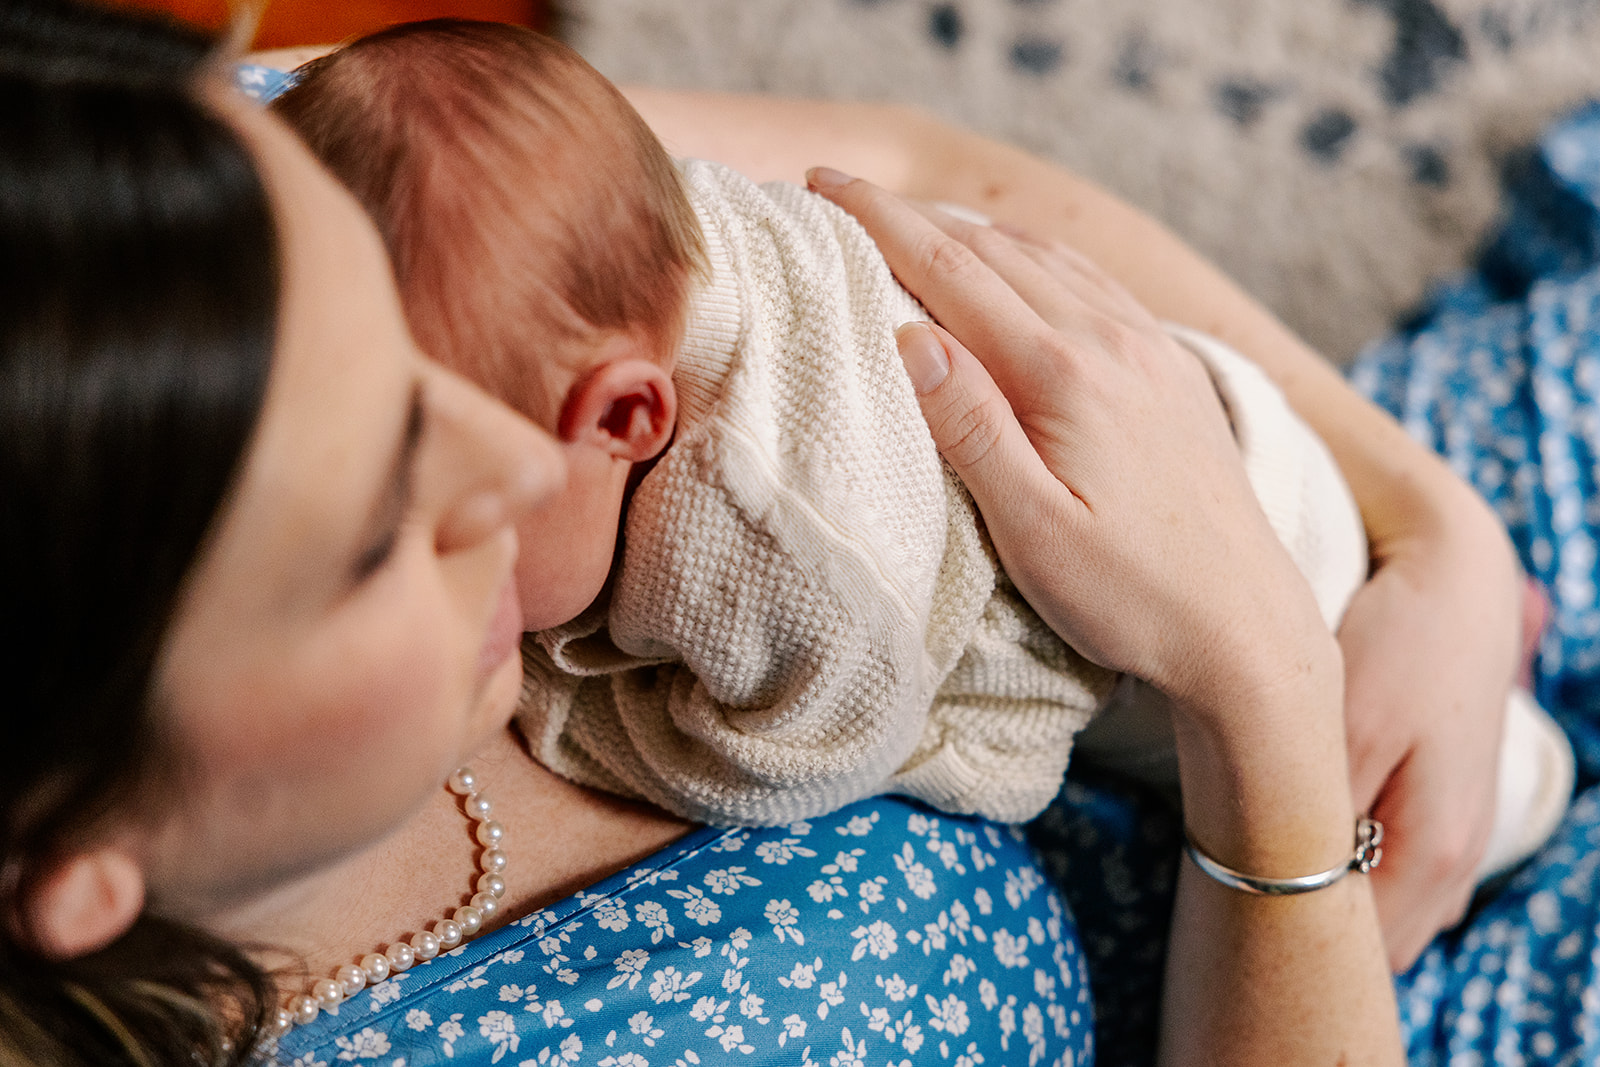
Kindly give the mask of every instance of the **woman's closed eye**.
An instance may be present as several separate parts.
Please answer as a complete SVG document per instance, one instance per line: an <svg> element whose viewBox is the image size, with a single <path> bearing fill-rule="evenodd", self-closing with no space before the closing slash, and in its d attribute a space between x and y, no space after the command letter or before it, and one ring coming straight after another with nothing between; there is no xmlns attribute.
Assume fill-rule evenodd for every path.
<svg viewBox="0 0 1600 1067"><path fill-rule="evenodd" d="M384 485L366 525L365 547L359 552L351 567L352 585L359 585L383 567L392 555L400 536L402 526L411 507L414 487L414 470L420 445L426 426L426 401L422 384L419 380L413 387L405 421Z"/></svg>

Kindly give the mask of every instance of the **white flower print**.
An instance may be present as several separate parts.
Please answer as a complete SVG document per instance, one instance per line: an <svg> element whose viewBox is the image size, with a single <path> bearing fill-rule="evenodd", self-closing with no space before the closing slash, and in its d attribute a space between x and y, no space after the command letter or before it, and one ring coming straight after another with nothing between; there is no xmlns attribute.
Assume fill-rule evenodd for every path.
<svg viewBox="0 0 1600 1067"><path fill-rule="evenodd" d="M904 875L909 889L917 898L925 900L931 898L937 891L931 871L923 864L915 859L911 844L908 842L903 845L901 853L895 856L895 865Z"/></svg>
<svg viewBox="0 0 1600 1067"><path fill-rule="evenodd" d="M844 826L835 827L836 832L843 836L865 837L872 832L873 826L879 819L878 811L873 811L868 815L860 815L852 816Z"/></svg>
<svg viewBox="0 0 1600 1067"><path fill-rule="evenodd" d="M708 851L728 853L741 851L744 845L750 839L750 833L745 831L729 832L711 846Z"/></svg>
<svg viewBox="0 0 1600 1067"><path fill-rule="evenodd" d="M743 994L740 1003L740 1013L745 1017L753 1019L762 1024L767 1023L768 1018L761 1013L766 1001L761 996L748 992L748 983L742 989Z"/></svg>
<svg viewBox="0 0 1600 1067"><path fill-rule="evenodd" d="M719 1003L714 996L702 995L690 1010L691 1017L698 1021L703 1022L726 1010L727 1005L726 1001Z"/></svg>
<svg viewBox="0 0 1600 1067"><path fill-rule="evenodd" d="M686 974L669 965L655 972L648 990L651 1000L658 1004L687 1000L690 995L687 990L698 982L702 976L702 972L697 971Z"/></svg>
<svg viewBox="0 0 1600 1067"><path fill-rule="evenodd" d="M1043 945L1046 941L1046 934L1044 926L1036 917L1029 917L1027 924L1027 936L1034 944Z"/></svg>
<svg viewBox="0 0 1600 1067"><path fill-rule="evenodd" d="M821 961L819 957L811 964L796 962L788 977L778 977L778 981L782 986L808 990L815 982L815 970L821 967Z"/></svg>
<svg viewBox="0 0 1600 1067"><path fill-rule="evenodd" d="M974 971L976 966L972 960L960 953L955 953L950 958L950 962L943 978L944 984L959 983L964 983L965 978Z"/></svg>
<svg viewBox="0 0 1600 1067"><path fill-rule="evenodd" d="M937 820L920 813L913 813L908 816L907 828L910 833L919 836L925 837L937 826Z"/></svg>
<svg viewBox="0 0 1600 1067"><path fill-rule="evenodd" d="M835 896L848 896L848 891L843 885L842 877L835 875L824 881L820 879L814 881L806 888L813 901L820 904L826 903Z"/></svg>
<svg viewBox="0 0 1600 1067"><path fill-rule="evenodd" d="M648 1061L641 1055L635 1052L630 1051L618 1056L608 1056L599 1061L598 1067L649 1067Z"/></svg>
<svg viewBox="0 0 1600 1067"><path fill-rule="evenodd" d="M698 887L691 886L684 890L668 890L669 895L684 900L684 909L686 917L702 926L710 925L721 921L721 908L719 904L707 897Z"/></svg>
<svg viewBox="0 0 1600 1067"><path fill-rule="evenodd" d="M1030 943L1026 937L1015 937L1003 928L995 931L993 938L993 946L996 959L1006 968L1020 968L1028 965L1027 951Z"/></svg>
<svg viewBox="0 0 1600 1067"><path fill-rule="evenodd" d="M894 973L891 977L886 980L880 975L875 978L876 983L893 1002L899 1002L906 999L915 997L918 987L914 984L908 985L898 973Z"/></svg>
<svg viewBox="0 0 1600 1067"><path fill-rule="evenodd" d="M787 938L797 945L803 945L805 941L804 935L798 924L800 915L788 899L769 901L765 909L765 918L773 927L773 931L780 943Z"/></svg>
<svg viewBox="0 0 1600 1067"><path fill-rule="evenodd" d="M865 849L857 848L849 851L841 851L837 853L834 862L822 868L822 872L827 874L846 873L854 873L858 868L860 858L865 855Z"/></svg>
<svg viewBox="0 0 1600 1067"><path fill-rule="evenodd" d="M1029 1063L1031 1067L1044 1057L1046 1048L1044 1037L1044 1021L1042 1013L1036 1004L1030 1002L1024 1007L1023 1015L1022 1033L1030 1048Z"/></svg>
<svg viewBox="0 0 1600 1067"><path fill-rule="evenodd" d="M656 1040L663 1036L664 1030L654 1027L654 1018L648 1013L642 1010L635 1013L629 1020L629 1027L632 1034L640 1037L645 1045L653 1047Z"/></svg>
<svg viewBox="0 0 1600 1067"><path fill-rule="evenodd" d="M799 837L763 842L756 847L755 853L765 864L786 865L796 857L815 857L815 851L801 845Z"/></svg>
<svg viewBox="0 0 1600 1067"><path fill-rule="evenodd" d="M980 886L974 891L973 898L980 915L990 915L993 911L993 906L992 899L986 889Z"/></svg>
<svg viewBox="0 0 1600 1067"><path fill-rule="evenodd" d="M635 918L651 931L651 944L658 944L665 938L674 936L675 932L667 909L658 901L643 901L635 907Z"/></svg>
<svg viewBox="0 0 1600 1067"><path fill-rule="evenodd" d="M778 1045L781 1049L785 1046L789 1038L804 1038L807 1028L807 1022L797 1014L791 1014L783 1020L783 1027L778 1036Z"/></svg>
<svg viewBox="0 0 1600 1067"><path fill-rule="evenodd" d="M351 1061L358 1059L375 1059L390 1051L390 1043L386 1033L367 1027L351 1037L337 1037L334 1042L341 1050L336 1057L340 1060Z"/></svg>
<svg viewBox="0 0 1600 1067"><path fill-rule="evenodd" d="M819 1019L826 1020L830 1007L836 1007L842 1003L844 998L842 990L847 985L848 979L845 973L841 971L838 981L822 983L819 988L819 997L821 1001L817 1009Z"/></svg>
<svg viewBox="0 0 1600 1067"><path fill-rule="evenodd" d="M1009 1039L1016 1029L1016 1020L1014 1006L1017 999L1013 996L1008 996L1004 1005L1001 1006L998 1016L998 1024L1001 1035L1001 1046L1003 1050L1009 1050Z"/></svg>
<svg viewBox="0 0 1600 1067"><path fill-rule="evenodd" d="M596 920L600 928L613 932L619 932L626 929L630 923L625 903L614 898L610 898L601 902L595 909Z"/></svg>
<svg viewBox="0 0 1600 1067"><path fill-rule="evenodd" d="M460 1022L463 1017L462 1013L455 1013L437 1028L437 1033L441 1039L446 1057L453 1057L454 1053L453 1044L464 1036L465 1031Z"/></svg>
<svg viewBox="0 0 1600 1067"><path fill-rule="evenodd" d="M535 1060L523 1060L519 1067L564 1067L564 1065L576 1064L581 1057L583 1046L581 1039L575 1034L569 1034L557 1048L547 1047L541 1050Z"/></svg>
<svg viewBox="0 0 1600 1067"><path fill-rule="evenodd" d="M739 926L728 936L728 947L732 950L742 951L748 948L754 936L746 929Z"/></svg>
<svg viewBox="0 0 1600 1067"><path fill-rule="evenodd" d="M969 1043L966 1051L958 1056L953 1063L953 1067L979 1067L986 1062L983 1056L978 1050L976 1043Z"/></svg>
<svg viewBox="0 0 1600 1067"><path fill-rule="evenodd" d="M997 990L993 982L987 978L982 978L979 984L979 993L980 1001L986 1009L992 1011L998 1003L998 997Z"/></svg>
<svg viewBox="0 0 1600 1067"><path fill-rule="evenodd" d="M745 1042L744 1032L741 1024L723 1026L720 1020L723 1016L719 1015L712 1020L714 1024L705 1031L706 1036L719 1040L724 1052L732 1052L736 1047L741 1053L748 1054L754 1050L754 1046Z"/></svg>
<svg viewBox="0 0 1600 1067"><path fill-rule="evenodd" d="M883 920L876 920L868 926L861 926L852 931L852 936L858 940L851 956L852 961L859 961L869 952L879 959L886 959L898 950L897 935L893 927Z"/></svg>
<svg viewBox="0 0 1600 1067"><path fill-rule="evenodd" d="M869 909L870 905L880 903L884 898L884 886L887 882L887 877L880 875L873 879L862 882L858 888L861 909L865 914Z"/></svg>
<svg viewBox="0 0 1600 1067"><path fill-rule="evenodd" d="M757 886L761 884L760 880L748 875L745 867L730 867L725 869L713 870L707 873L703 881L713 894L732 895L742 886Z"/></svg>
<svg viewBox="0 0 1600 1067"><path fill-rule="evenodd" d="M713 946L713 941L708 937L702 936L695 939L694 941L687 945L680 943L680 947L688 948L692 948L694 953L695 958L703 958L709 955Z"/></svg>
<svg viewBox="0 0 1600 1067"><path fill-rule="evenodd" d="M683 1057L675 1061L673 1067L688 1067L701 1064L701 1060L693 1050L686 1050Z"/></svg>
<svg viewBox="0 0 1600 1067"><path fill-rule="evenodd" d="M526 1010L537 1012L540 1016L546 1028L565 1027L572 1027L574 1020L566 1016L560 1000L550 1000L541 1007L536 1003L531 1003L526 1006Z"/></svg>
<svg viewBox="0 0 1600 1067"><path fill-rule="evenodd" d="M1055 978L1042 969L1035 969L1034 986L1036 995L1047 1000L1054 1000L1056 996L1055 988L1056 984Z"/></svg>
<svg viewBox="0 0 1600 1067"><path fill-rule="evenodd" d="M403 992L402 983L411 975L401 974L390 977L370 989L369 1000L370 1010L375 1012L390 1003L397 1001Z"/></svg>
<svg viewBox="0 0 1600 1067"><path fill-rule="evenodd" d="M288 1067L327 1067L326 1061L315 1059L315 1053L307 1053L302 1056L298 1057L291 1061Z"/></svg>
<svg viewBox="0 0 1600 1067"><path fill-rule="evenodd" d="M1025 901L1029 899L1034 891L1044 885L1041 875L1032 866L1006 870L1004 893L1006 899L1013 909L1019 909Z"/></svg>
<svg viewBox="0 0 1600 1067"><path fill-rule="evenodd" d="M940 1002L930 995L924 997L932 1016L929 1021L929 1025L954 1037L958 1037L966 1031L969 1025L968 1013L965 1001L954 994L949 994Z"/></svg>
<svg viewBox="0 0 1600 1067"><path fill-rule="evenodd" d="M649 961L650 955L647 951L640 949L625 950L613 962L618 973L608 981L607 989L615 989L625 983L630 990L636 987L642 976L642 971Z"/></svg>
<svg viewBox="0 0 1600 1067"><path fill-rule="evenodd" d="M843 1028L841 1032L841 1040L843 1047L840 1051L833 1054L829 1061L830 1067L865 1067L866 1043L864 1039L857 1043L852 1044L853 1039L849 1028Z"/></svg>
<svg viewBox="0 0 1600 1067"><path fill-rule="evenodd" d="M914 1055L920 1050L924 1040L921 1028L911 1022L911 1013L907 1012L901 1028L901 1045L907 1053Z"/></svg>
<svg viewBox="0 0 1600 1067"><path fill-rule="evenodd" d="M404 1021L409 1029L419 1032L424 1031L432 1025L432 1019L428 1012L424 1010L415 1008L408 1010Z"/></svg>
<svg viewBox="0 0 1600 1067"><path fill-rule="evenodd" d="M514 1052L518 1049L520 1038L516 1031L515 1021L511 1015L502 1011L494 1010L479 1018L478 1023L480 1035L496 1046L496 1050L491 1059L491 1063L498 1063L508 1051Z"/></svg>

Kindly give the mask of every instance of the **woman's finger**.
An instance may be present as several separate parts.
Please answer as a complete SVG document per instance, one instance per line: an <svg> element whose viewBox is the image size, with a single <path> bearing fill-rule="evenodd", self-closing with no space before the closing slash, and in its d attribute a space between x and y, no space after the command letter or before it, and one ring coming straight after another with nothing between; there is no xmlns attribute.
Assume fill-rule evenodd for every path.
<svg viewBox="0 0 1600 1067"><path fill-rule="evenodd" d="M908 322L895 333L900 355L914 386L927 426L942 455L969 489L981 511L1014 523L1020 510L1030 510L1061 494L1063 486L1044 466L992 377L976 357L937 324Z"/></svg>
<svg viewBox="0 0 1600 1067"><path fill-rule="evenodd" d="M968 347L985 353L990 361L985 367L1007 396L1026 395L1062 373L1059 359L1041 357L1036 340L1052 331L1022 297L968 247L940 229L904 201L871 184L821 167L808 172L810 187L851 213L875 240L894 273L940 323L968 340Z"/></svg>

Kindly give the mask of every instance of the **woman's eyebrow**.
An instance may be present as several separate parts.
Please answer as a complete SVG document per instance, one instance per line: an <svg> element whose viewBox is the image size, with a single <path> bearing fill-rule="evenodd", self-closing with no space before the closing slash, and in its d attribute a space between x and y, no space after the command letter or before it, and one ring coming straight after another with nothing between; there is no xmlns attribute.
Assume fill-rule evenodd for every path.
<svg viewBox="0 0 1600 1067"><path fill-rule="evenodd" d="M401 435L391 460L384 484L366 523L368 547L363 550L357 566L358 573L370 570L385 557L395 538L399 523L410 506L414 484L415 463L426 426L426 403L423 383L419 380L413 384Z"/></svg>

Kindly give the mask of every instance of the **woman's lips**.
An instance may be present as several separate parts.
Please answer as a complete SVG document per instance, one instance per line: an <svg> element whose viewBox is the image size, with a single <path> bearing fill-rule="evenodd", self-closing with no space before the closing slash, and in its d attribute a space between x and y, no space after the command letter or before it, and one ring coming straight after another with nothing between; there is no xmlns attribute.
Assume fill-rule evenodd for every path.
<svg viewBox="0 0 1600 1067"><path fill-rule="evenodd" d="M486 677L501 665L519 646L523 628L523 619L514 576L508 578L502 588L498 603L481 651L479 669L480 677Z"/></svg>

